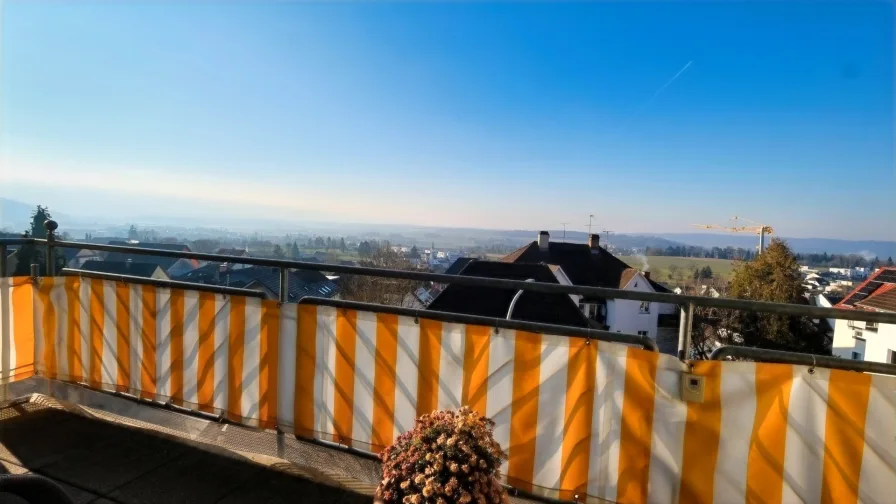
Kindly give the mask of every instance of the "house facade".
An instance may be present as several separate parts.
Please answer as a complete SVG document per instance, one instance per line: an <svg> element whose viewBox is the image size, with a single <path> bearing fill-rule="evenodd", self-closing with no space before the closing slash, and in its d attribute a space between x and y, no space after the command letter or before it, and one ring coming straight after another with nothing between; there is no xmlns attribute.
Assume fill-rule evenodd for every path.
<svg viewBox="0 0 896 504"><path fill-rule="evenodd" d="M844 319L837 319L835 323L832 349L833 355L848 359L890 363L896 364L896 324L886 324L866 322ZM835 307L844 310L888 312L896 313L896 268L889 267L879 269L865 281L844 297Z"/></svg>
<svg viewBox="0 0 896 504"><path fill-rule="evenodd" d="M500 261L518 264L547 264L560 284L601 287L633 291L671 293L668 289L650 279L649 272L643 272L631 267L600 246L600 235L592 234L586 244L551 242L549 232L541 231L536 240L504 257ZM609 331L645 335L656 340L662 351L673 354L677 349L677 322L672 320L678 313L677 307L673 304L571 296L574 302L588 318Z"/></svg>

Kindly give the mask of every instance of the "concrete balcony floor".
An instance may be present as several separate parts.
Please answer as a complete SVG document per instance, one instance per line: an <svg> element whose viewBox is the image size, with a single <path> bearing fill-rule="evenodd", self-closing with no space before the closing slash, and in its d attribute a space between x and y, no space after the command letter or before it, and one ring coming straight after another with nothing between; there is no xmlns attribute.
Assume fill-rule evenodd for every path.
<svg viewBox="0 0 896 504"><path fill-rule="evenodd" d="M219 423L143 404L136 401L64 383L33 378L24 383L15 383L16 390L3 390L7 396L19 399L0 403L0 474L33 473L47 477L60 484L76 504L233 504L318 503L339 504L370 503L380 476L378 461L339 450L266 431ZM25 501L0 492L0 504L18 504ZM513 504L534 502L517 497L511 497Z"/></svg>

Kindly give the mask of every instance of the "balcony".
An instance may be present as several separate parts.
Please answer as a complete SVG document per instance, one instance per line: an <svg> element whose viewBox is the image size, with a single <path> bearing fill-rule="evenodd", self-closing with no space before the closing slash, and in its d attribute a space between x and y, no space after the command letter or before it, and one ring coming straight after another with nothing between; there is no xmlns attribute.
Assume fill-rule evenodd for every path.
<svg viewBox="0 0 896 504"><path fill-rule="evenodd" d="M822 495L885 502L893 495L894 455L878 456L880 446L891 447L896 406L886 396L896 385L896 366L753 349L723 347L713 355L756 362L684 361L659 353L650 338L603 331L311 298L287 304L207 287L130 279L51 276L0 280L0 368L7 398L25 398L9 410L22 417L0 435L16 471L33 470L68 484L97 477L98 484L75 483L78 491L119 502L237 502L266 477L281 482L280 469L290 469L289 479L263 490L350 503L377 484L378 467L367 458L383 449L419 415L437 409L470 406L496 421L495 438L511 457L500 473L513 492L533 498L584 502L710 502L719 498L773 500L784 492L810 502ZM490 279L327 265L351 273L500 285L504 287L726 308L744 308L827 318L841 313L821 308ZM29 412L30 404L52 399L69 411ZM63 458L56 470L49 460L57 443ZM322 267L284 261L270 261L276 267ZM857 314L875 321L889 321L885 314ZM164 458L181 449L189 457ZM687 327L691 310L684 310L682 326ZM23 435L2 437L18 428Z"/></svg>

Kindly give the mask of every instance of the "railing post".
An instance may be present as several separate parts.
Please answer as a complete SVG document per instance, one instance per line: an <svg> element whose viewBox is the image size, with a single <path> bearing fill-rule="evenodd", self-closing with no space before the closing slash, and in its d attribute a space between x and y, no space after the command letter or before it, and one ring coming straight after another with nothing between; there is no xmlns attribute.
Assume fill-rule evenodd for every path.
<svg viewBox="0 0 896 504"><path fill-rule="evenodd" d="M690 356L690 349L692 325L694 308L693 302L689 302L686 308L682 305L680 312L679 340L678 347L678 358L683 361L688 359Z"/></svg>
<svg viewBox="0 0 896 504"><path fill-rule="evenodd" d="M0 244L0 278L7 277L7 246L4 244Z"/></svg>
<svg viewBox="0 0 896 504"><path fill-rule="evenodd" d="M46 265L47 276L52 277L56 275L55 254L55 249L54 245L55 237L55 230L59 227L55 220L48 220L44 222L44 226L47 232L46 247L47 250Z"/></svg>
<svg viewBox="0 0 896 504"><path fill-rule="evenodd" d="M289 272L288 268L280 268L280 280L279 301L282 303L288 303L288 280L289 282L288 273Z"/></svg>
<svg viewBox="0 0 896 504"><path fill-rule="evenodd" d="M33 262L30 266L30 273L32 278L39 278L40 276L40 265Z"/></svg>

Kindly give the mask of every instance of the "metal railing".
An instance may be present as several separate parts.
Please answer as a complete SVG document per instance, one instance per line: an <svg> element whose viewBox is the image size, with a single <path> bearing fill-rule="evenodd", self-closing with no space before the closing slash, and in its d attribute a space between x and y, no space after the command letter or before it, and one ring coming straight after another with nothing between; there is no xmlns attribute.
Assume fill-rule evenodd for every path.
<svg viewBox="0 0 896 504"><path fill-rule="evenodd" d="M859 361L830 356L817 355L758 348L731 346L723 346L713 351L710 356L710 360L724 360L728 358L735 358L766 362L779 363L838 369L861 372L866 372L896 376L896 365L869 361Z"/></svg>
<svg viewBox="0 0 896 504"><path fill-rule="evenodd" d="M296 269L396 279L492 288L555 294L579 295L587 299L597 298L655 302L679 305L681 312L679 334L678 357L684 361L689 355L694 311L696 307L743 310L783 315L804 316L816 319L828 318L880 323L896 324L896 313L864 311L739 299L706 297L692 295L631 291L602 287L556 284L484 277L454 275L417 271L306 262L293 260L230 256L217 254L168 250L56 240L54 233L57 223L47 220L48 239L0 239L0 277L6 276L6 248L11 245L43 245L47 249L47 274L54 274L53 250L58 247L85 250L188 259L202 261L241 264L279 268L281 277L279 297L280 302L288 301L288 270ZM618 337L622 334L599 331L591 334L601 334L596 339ZM641 336L628 334L623 336L639 339L632 344L642 345ZM178 282L195 289L204 284ZM157 285L175 286L171 281L160 281ZM437 312L426 311L427 318ZM380 312L387 307L375 305ZM181 289L185 285L175 285ZM493 324L495 320L486 318ZM838 362L844 359L833 358Z"/></svg>
<svg viewBox="0 0 896 504"><path fill-rule="evenodd" d="M299 299L298 304L308 304L362 311L370 311L419 318L423 318L450 323L490 326L498 329L509 329L532 332L621 343L640 346L647 350L658 352L658 348L654 340L647 336L633 335L589 328L583 328L510 319L429 310L425 310L343 300L307 296Z"/></svg>

